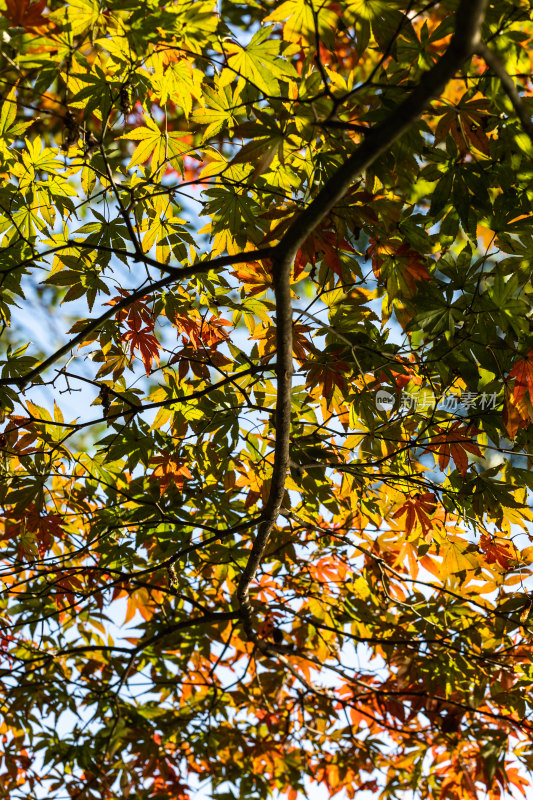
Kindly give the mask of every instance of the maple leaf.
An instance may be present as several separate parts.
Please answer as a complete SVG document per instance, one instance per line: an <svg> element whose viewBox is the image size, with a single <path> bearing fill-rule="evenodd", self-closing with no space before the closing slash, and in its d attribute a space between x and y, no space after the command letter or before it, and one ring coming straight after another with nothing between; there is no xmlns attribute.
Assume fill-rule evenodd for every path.
<svg viewBox="0 0 533 800"><path fill-rule="evenodd" d="M405 520L406 532L409 536L413 531L418 523L422 528L422 532L424 539L431 532L433 525L428 515L434 514L436 507L436 497L434 493L430 492L420 494L416 494L405 502L393 515L393 519L397 519L405 515Z"/></svg>
<svg viewBox="0 0 533 800"><path fill-rule="evenodd" d="M437 453L439 457L438 463L441 470L446 468L451 457L455 463L460 473L465 476L468 466L467 452L480 457L482 453L478 445L472 441L471 435L479 433L478 429L470 425L467 426L456 420L446 431L438 425L435 429L437 435L431 439L431 444L426 445L426 450Z"/></svg>
<svg viewBox="0 0 533 800"><path fill-rule="evenodd" d="M10 667L12 667L13 661L10 655L10 649L11 643L16 641L15 637L11 634L8 634L2 631L0 634L0 655L7 659Z"/></svg>
<svg viewBox="0 0 533 800"><path fill-rule="evenodd" d="M515 560L510 544L504 540L497 538L492 538L488 535L482 534L480 539L479 546L485 555L485 558L488 564L497 564L504 570L508 569L513 560Z"/></svg>
<svg viewBox="0 0 533 800"><path fill-rule="evenodd" d="M278 612L270 612L257 629L257 634L260 638L265 639L273 638L276 642L280 637L281 632L279 629L279 620L282 615ZM269 594L274 598L277 596L275 591ZM267 597L263 594L262 600L267 600Z"/></svg>
<svg viewBox="0 0 533 800"><path fill-rule="evenodd" d="M172 321L182 335L182 340L187 342L187 337L194 348L204 347L211 350L215 350L222 343L228 339L228 334L223 327L231 327L231 322L223 318L215 317L213 314L209 319L197 318L184 314L176 313Z"/></svg>
<svg viewBox="0 0 533 800"><path fill-rule="evenodd" d="M403 368L401 372L390 368L390 373L398 390L405 388L411 381L416 385L422 385L422 377L414 372L413 368L414 356L411 356L409 360L403 359L398 356L396 360L400 363ZM380 383L388 383L388 375L384 372L380 372L378 376L377 376Z"/></svg>
<svg viewBox="0 0 533 800"><path fill-rule="evenodd" d="M161 346L156 337L154 336L150 327L146 327L138 330L132 329L125 332L121 337L123 341L130 343L130 353L133 357L135 350L139 350L147 376L149 376L151 371L152 363L154 360L158 366L160 362L159 351Z"/></svg>
<svg viewBox="0 0 533 800"><path fill-rule="evenodd" d="M399 274L399 278L403 282L408 293L412 294L416 292L418 283L422 281L429 281L431 277L423 256L407 244L395 239L385 241L381 241L375 238L371 238L369 246L366 251L366 257L371 259L374 273L378 279L383 270L388 278L393 276L395 272Z"/></svg>
<svg viewBox="0 0 533 800"><path fill-rule="evenodd" d="M167 162L172 166L178 164L181 169L183 163L182 158L185 154L190 152L189 137L179 132L163 132L152 118L146 117L145 124L125 134L120 138L139 142L132 155L128 167L132 167L146 164L151 160L152 171L156 172L161 166Z"/></svg>
<svg viewBox="0 0 533 800"><path fill-rule="evenodd" d="M328 589L336 584L344 582L346 575L346 567L341 560L334 557L322 557L316 561L316 563L309 566L309 573L313 580L322 585L324 591L328 591Z"/></svg>
<svg viewBox="0 0 533 800"><path fill-rule="evenodd" d="M341 278L342 276L342 263L340 255L341 251L352 253L358 252L344 239L339 239L338 235L333 231L325 229L330 224L327 220L321 227L313 231L298 251L294 263L294 274L296 279L309 263L315 268L317 259L322 258L330 269Z"/></svg>
<svg viewBox="0 0 533 800"><path fill-rule="evenodd" d="M511 786L519 791L526 798L527 796L526 787L532 784L522 775L520 773L518 768L507 766L504 772L499 769L501 783L504 787ZM499 796L495 796L494 800L498 800Z"/></svg>
<svg viewBox="0 0 533 800"><path fill-rule="evenodd" d="M533 348L528 351L525 358L519 360L514 366L509 373L509 379L515 379L513 395L513 400L516 405L527 391L532 404L533 404Z"/></svg>
<svg viewBox="0 0 533 800"><path fill-rule="evenodd" d="M143 324L148 327L154 327L153 314L146 302L141 298L138 299L128 304L128 306L120 308L115 315L115 319L119 322L126 322L132 330L138 330ZM113 297L104 304L112 306L129 297L129 293L123 289L119 289L119 295Z"/></svg>
<svg viewBox="0 0 533 800"><path fill-rule="evenodd" d="M275 326L262 324L256 328L256 332L249 338L259 341L258 351L260 358L271 358L275 356L276 340L276 333ZM293 323L293 354L300 363L304 363L307 357L307 353L313 350L313 346L306 335L313 329L309 326L301 323Z"/></svg>
<svg viewBox="0 0 533 800"><path fill-rule="evenodd" d="M262 262L251 262L238 265L232 270L231 274L238 279L246 294L251 297L263 293L272 286L271 266L267 260Z"/></svg>
<svg viewBox="0 0 533 800"><path fill-rule="evenodd" d="M259 709L255 712L257 718L261 721L265 723L269 731L270 732L276 729L279 725L280 721L280 717L276 714L270 713L263 709Z"/></svg>
<svg viewBox="0 0 533 800"><path fill-rule="evenodd" d="M35 534L39 556L43 558L50 548L53 542L61 539L63 535L63 530L62 526L63 520L61 516L57 514L45 513L40 512L34 503L30 503L27 508L22 511L17 519L6 526L5 533L5 538L18 538L26 532Z"/></svg>
<svg viewBox="0 0 533 800"><path fill-rule="evenodd" d="M313 361L310 362L310 367L306 379L306 386L311 387L321 387L322 396L329 400L337 386L341 391L345 391L347 376L350 372L350 365L340 357L342 350L329 348L325 353L318 353Z"/></svg>
<svg viewBox="0 0 533 800"><path fill-rule="evenodd" d="M512 390L506 385L503 415L503 422L510 438L514 439L518 431L522 428L528 428L533 420L533 349L529 349L526 357L516 362L509 374L509 379L514 379L514 385Z"/></svg>
<svg viewBox="0 0 533 800"><path fill-rule="evenodd" d="M55 585L56 590L55 597L56 606L59 610L65 606L72 607L77 607L76 595L82 588L82 584L80 579L73 570L66 570L57 574Z"/></svg>
<svg viewBox="0 0 533 800"><path fill-rule="evenodd" d="M473 145L476 149L485 155L490 155L490 142L484 130L488 117L486 111L490 105L489 101L485 98L472 99L467 101L463 99L469 96L466 92L458 103L451 108L436 112L443 115L435 130L435 142L443 141L448 132L450 132L461 155L465 155L469 150L469 144Z"/></svg>
<svg viewBox="0 0 533 800"><path fill-rule="evenodd" d="M519 430L528 427L533 419L533 410L527 400L526 394L516 404L511 393L506 390L502 420L510 439L514 439Z"/></svg>
<svg viewBox="0 0 533 800"><path fill-rule="evenodd" d="M5 17L11 22L13 26L23 28L28 31L35 32L45 29L49 30L54 27L50 20L45 17L42 13L46 7L46 0L39 0L33 3L29 0L6 0L6 9L0 12Z"/></svg>
<svg viewBox="0 0 533 800"><path fill-rule="evenodd" d="M150 458L150 465L156 466L150 478L151 481L157 481L159 486L160 496L164 494L171 484L175 484L178 489L182 489L187 478L192 479L192 475L183 458L177 458L166 452L158 456L154 456Z"/></svg>
<svg viewBox="0 0 533 800"><path fill-rule="evenodd" d="M151 795L160 798L163 796L169 800L190 800L190 796L188 792L189 788L181 779L172 765L166 758L161 758L157 760L157 769L160 773L154 777L151 789Z"/></svg>

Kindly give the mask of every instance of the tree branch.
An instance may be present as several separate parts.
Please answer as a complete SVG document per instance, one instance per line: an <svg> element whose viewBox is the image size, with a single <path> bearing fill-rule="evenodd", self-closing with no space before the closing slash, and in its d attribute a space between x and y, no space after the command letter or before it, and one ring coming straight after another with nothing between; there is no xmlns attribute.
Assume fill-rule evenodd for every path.
<svg viewBox="0 0 533 800"><path fill-rule="evenodd" d="M533 143L533 124L516 85L507 71L506 71L504 63L498 54L492 50L483 42L479 42L476 48L476 52L483 58L489 68L492 69L499 79L525 131Z"/></svg>
<svg viewBox="0 0 533 800"><path fill-rule="evenodd" d="M23 388L30 382L78 344L82 342L88 334L95 330L108 319L112 317L121 309L127 307L135 301L153 293L177 280L208 272L223 266L249 262L272 257L275 248L262 248L257 250L232 255L222 256L179 269L170 268L152 259L131 254L133 259L140 260L166 271L172 270L171 274L153 283L136 290L98 317L89 321L79 333L37 366L24 375L12 378L0 378L0 386L15 385ZM76 243L76 246L83 247L83 245Z"/></svg>
<svg viewBox="0 0 533 800"><path fill-rule="evenodd" d="M312 231L344 196L355 179L362 173L404 133L408 130L433 99L440 95L446 84L479 46L481 25L484 17L487 0L461 0L457 13L455 30L447 50L430 70L423 74L418 84L405 100L398 105L384 121L371 128L358 148L324 185L310 205L299 215L276 246L273 258L273 282L276 299L277 385L277 398L275 419L276 437L273 469L269 495L263 511L263 517L247 563L242 573L237 591L237 598L241 609L243 624L248 636L259 644L252 628L249 588L264 555L270 535L279 515L285 492L285 480L289 465L292 370L292 314L290 281L294 259L298 250Z"/></svg>

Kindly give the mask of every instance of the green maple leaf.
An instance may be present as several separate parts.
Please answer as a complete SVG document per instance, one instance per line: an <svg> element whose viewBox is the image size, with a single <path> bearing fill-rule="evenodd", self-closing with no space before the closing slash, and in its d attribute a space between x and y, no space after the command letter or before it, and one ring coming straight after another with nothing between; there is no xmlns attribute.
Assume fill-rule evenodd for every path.
<svg viewBox="0 0 533 800"><path fill-rule="evenodd" d="M285 79L298 77L296 71L291 63L279 57L280 47L280 41L272 38L273 27L267 27L258 31L247 46L243 47L235 43L229 43L224 47L228 56L228 66L232 69L226 69L221 80L222 86L232 81L232 73L237 73L243 81L248 81L267 94L279 91L278 79Z"/></svg>

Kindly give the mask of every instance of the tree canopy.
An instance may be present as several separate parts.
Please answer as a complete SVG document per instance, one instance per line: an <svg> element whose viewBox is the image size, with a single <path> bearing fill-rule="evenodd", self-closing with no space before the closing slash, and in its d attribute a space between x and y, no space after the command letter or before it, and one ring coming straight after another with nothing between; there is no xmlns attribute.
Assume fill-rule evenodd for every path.
<svg viewBox="0 0 533 800"><path fill-rule="evenodd" d="M533 766L533 561L531 504L533 444L533 147L532 14L528 0L219 0L0 0L0 367L0 582L0 798L187 800L201 783L218 800L329 796L466 800L526 796Z"/></svg>

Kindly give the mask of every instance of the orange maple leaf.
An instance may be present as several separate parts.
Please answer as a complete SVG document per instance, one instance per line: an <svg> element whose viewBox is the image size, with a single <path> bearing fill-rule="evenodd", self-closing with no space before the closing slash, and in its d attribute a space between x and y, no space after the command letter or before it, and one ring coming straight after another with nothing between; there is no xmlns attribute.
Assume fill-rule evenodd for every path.
<svg viewBox="0 0 533 800"><path fill-rule="evenodd" d="M186 314L174 314L173 322L182 336L182 341L186 342L187 337L194 348L204 347L214 351L220 344L228 339L228 335L224 328L228 326L231 327L232 323L224 318L218 318L212 315L210 319L196 318Z"/></svg>
<svg viewBox="0 0 533 800"><path fill-rule="evenodd" d="M253 296L265 292L272 284L272 276L268 269L270 262L266 260L262 262L253 262L236 265L231 274L239 280L248 296Z"/></svg>
<svg viewBox="0 0 533 800"><path fill-rule="evenodd" d="M115 319L119 322L125 322L131 329L136 330L140 329L141 324L153 328L154 324L153 319L153 314L149 307L143 299L140 298L130 304L127 308L120 308L115 315ZM125 298L129 297L129 293L123 289L119 289L119 295L115 296L105 303L105 305L116 305Z"/></svg>
<svg viewBox="0 0 533 800"><path fill-rule="evenodd" d="M514 439L519 429L528 427L532 420L531 413L531 407L527 400L527 396L524 395L516 404L510 391L506 391L505 401L502 418L505 427L510 439Z"/></svg>
<svg viewBox="0 0 533 800"><path fill-rule="evenodd" d="M460 473L465 476L468 466L468 461L467 452L480 457L482 454L478 445L472 441L471 434L476 434L480 432L472 426L465 426L459 421L454 421L447 431L437 425L436 430L437 435L432 438L431 443L426 446L426 450L436 452L439 456L439 469L444 470L447 466L451 457Z"/></svg>
<svg viewBox="0 0 533 800"><path fill-rule="evenodd" d="M505 390L505 400L503 414L503 422L510 438L514 439L519 429L528 427L533 420L533 349L530 349L525 358L518 360L509 374L509 379L514 379L514 385L511 389L508 385Z"/></svg>
<svg viewBox="0 0 533 800"><path fill-rule="evenodd" d="M260 358L271 358L275 355L276 349L276 330L274 325L267 326L263 324L256 328L256 332L249 339L259 340L258 353ZM307 325L299 323L293 323L293 356L302 364L306 361L307 353L313 350L312 344L305 335L313 329Z"/></svg>
<svg viewBox="0 0 533 800"><path fill-rule="evenodd" d="M407 535L410 535L417 523L421 526L424 538L432 529L433 525L428 516L434 513L436 509L436 495L430 491L422 494L416 494L405 502L393 515L393 520L406 515L405 523Z"/></svg>
<svg viewBox="0 0 533 800"><path fill-rule="evenodd" d="M180 490L183 488L186 478L192 479L193 477L185 463L184 459L176 458L165 452L161 455L151 457L149 463L155 466L154 471L150 477L150 481L158 481L161 497L173 482Z"/></svg>
<svg viewBox="0 0 533 800"><path fill-rule="evenodd" d="M525 787L532 785L526 778L521 775L516 767L512 767L506 766L505 772L503 775L505 776L507 785L511 785L520 791L523 796L526 797L526 792Z"/></svg>

